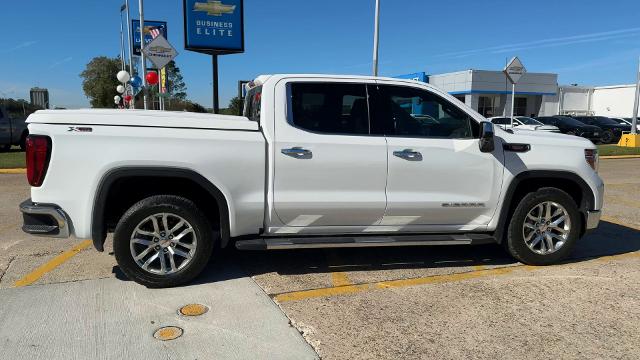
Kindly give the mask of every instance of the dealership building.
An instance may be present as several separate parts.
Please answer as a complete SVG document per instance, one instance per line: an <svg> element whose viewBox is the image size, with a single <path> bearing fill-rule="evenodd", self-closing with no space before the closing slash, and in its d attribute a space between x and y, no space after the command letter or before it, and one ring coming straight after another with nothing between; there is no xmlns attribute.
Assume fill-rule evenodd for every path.
<svg viewBox="0 0 640 360"><path fill-rule="evenodd" d="M515 86L514 112L515 116L545 116L561 114L576 115L592 115L618 117L631 117L633 108L635 85L622 85L595 87L558 84L558 75L553 73L542 73L526 72ZM502 71L480 70L471 69L455 72L431 75L421 72L397 76L399 78L406 78L426 82L439 88L449 93L486 117L511 115L512 84Z"/></svg>

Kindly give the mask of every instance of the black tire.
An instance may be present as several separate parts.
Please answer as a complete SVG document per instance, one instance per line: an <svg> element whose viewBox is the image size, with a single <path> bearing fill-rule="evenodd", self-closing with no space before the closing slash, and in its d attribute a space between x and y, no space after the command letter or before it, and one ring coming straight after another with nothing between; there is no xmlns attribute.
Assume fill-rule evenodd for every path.
<svg viewBox="0 0 640 360"><path fill-rule="evenodd" d="M614 139L614 135L612 131L610 130L605 130L602 134L600 139L602 143L607 144L608 144L612 143Z"/></svg>
<svg viewBox="0 0 640 360"><path fill-rule="evenodd" d="M138 283L151 288L160 288L177 286L189 282L202 272L211 257L216 240L211 224L192 201L183 197L168 195L157 195L143 199L128 209L117 224L114 235L114 254L120 269L132 280ZM188 263L175 272L168 274L158 274L145 270L137 264L131 252L131 237L138 226L142 221L151 216L160 213L167 213L176 215L187 221L191 226L197 241L195 252Z"/></svg>
<svg viewBox="0 0 640 360"><path fill-rule="evenodd" d="M581 217L577 206L574 200L565 192L556 188L542 188L537 191L527 194L520 202L514 211L509 223L507 231L506 248L511 255L521 262L530 265L547 265L556 263L568 256L572 250L580 235L582 224ZM547 254L539 254L530 249L525 242L523 229L525 220L529 212L537 205L546 201L550 201L562 205L568 214L571 224L567 238L563 245L554 252Z"/></svg>

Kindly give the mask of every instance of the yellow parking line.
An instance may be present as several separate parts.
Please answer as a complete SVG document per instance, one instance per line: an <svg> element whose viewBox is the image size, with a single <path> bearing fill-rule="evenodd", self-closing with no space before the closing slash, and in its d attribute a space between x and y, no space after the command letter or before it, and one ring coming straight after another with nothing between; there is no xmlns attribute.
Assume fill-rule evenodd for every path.
<svg viewBox="0 0 640 360"><path fill-rule="evenodd" d="M331 272L333 286L336 287L352 285L352 284L348 277L346 273L342 272L333 272L332 274Z"/></svg>
<svg viewBox="0 0 640 360"><path fill-rule="evenodd" d="M640 155L610 155L606 156L600 156L600 159L631 159L640 158Z"/></svg>
<svg viewBox="0 0 640 360"><path fill-rule="evenodd" d="M511 273L516 270L534 271L551 266L540 266L516 265L489 269L482 269L459 273L437 275L415 278L384 281L369 283L315 289L290 292L272 295L274 300L281 303L315 298L319 298L350 294L359 293L371 290L382 289L399 288L423 285L456 282L486 277L503 275ZM606 256L595 258L589 260L603 261L607 261L634 258L640 258L640 252L634 252L616 255ZM569 263L555 266L571 265Z"/></svg>
<svg viewBox="0 0 640 360"><path fill-rule="evenodd" d="M9 169L0 169L0 174L24 174L26 173L26 169L24 168L11 168Z"/></svg>
<svg viewBox="0 0 640 360"><path fill-rule="evenodd" d="M69 250L65 251L48 262L39 267L33 271L14 283L14 287L21 287L29 285L35 282L47 273L51 271L87 247L91 246L92 242L91 240L84 240Z"/></svg>

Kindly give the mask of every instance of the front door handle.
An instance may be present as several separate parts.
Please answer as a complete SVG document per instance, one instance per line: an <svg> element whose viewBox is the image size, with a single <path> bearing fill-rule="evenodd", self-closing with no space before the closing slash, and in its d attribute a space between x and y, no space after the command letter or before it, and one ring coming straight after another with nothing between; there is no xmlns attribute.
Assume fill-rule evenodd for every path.
<svg viewBox="0 0 640 360"><path fill-rule="evenodd" d="M288 156L299 159L308 159L312 158L312 152L309 150L299 147L291 147L293 148L289 148L281 149L281 153Z"/></svg>
<svg viewBox="0 0 640 360"><path fill-rule="evenodd" d="M411 149L405 149L401 151L394 151L393 154L394 156L410 161L422 161L423 158L421 153L417 151L415 151Z"/></svg>

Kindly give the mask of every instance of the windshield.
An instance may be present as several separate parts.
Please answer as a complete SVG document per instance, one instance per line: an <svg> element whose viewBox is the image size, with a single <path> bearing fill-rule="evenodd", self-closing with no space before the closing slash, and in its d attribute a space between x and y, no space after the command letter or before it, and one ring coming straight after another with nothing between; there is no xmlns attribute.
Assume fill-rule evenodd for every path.
<svg viewBox="0 0 640 360"><path fill-rule="evenodd" d="M575 126L580 127L585 126L585 124L575 119L567 117L559 116L555 118L558 119L559 122L565 125L571 126Z"/></svg>
<svg viewBox="0 0 640 360"><path fill-rule="evenodd" d="M619 124L615 121L607 117L595 117L593 118L595 123L601 125L617 125Z"/></svg>
<svg viewBox="0 0 640 360"><path fill-rule="evenodd" d="M521 116L516 118L521 122L526 125L543 125L542 123L532 118L528 117Z"/></svg>

